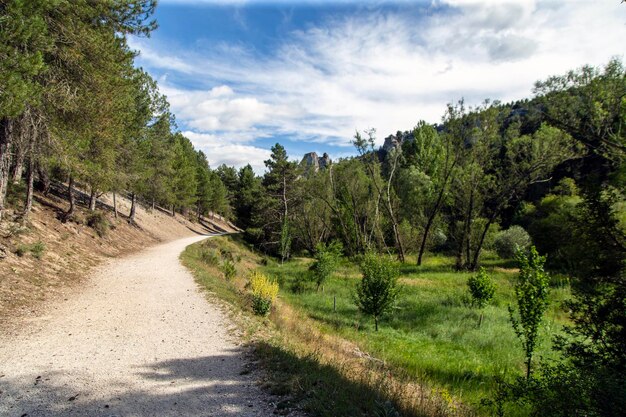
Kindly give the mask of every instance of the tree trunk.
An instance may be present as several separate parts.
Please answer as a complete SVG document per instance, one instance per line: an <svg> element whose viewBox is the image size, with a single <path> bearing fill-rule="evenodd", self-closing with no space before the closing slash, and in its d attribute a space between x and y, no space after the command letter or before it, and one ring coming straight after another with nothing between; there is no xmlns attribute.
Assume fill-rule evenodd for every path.
<svg viewBox="0 0 626 417"><path fill-rule="evenodd" d="M464 225L463 225L460 238L457 241L456 256L456 260L455 267L457 271L463 269L463 253L465 241L465 237L464 233L466 229ZM455 234L456 234L458 228L453 221Z"/></svg>
<svg viewBox="0 0 626 417"><path fill-rule="evenodd" d="M171 216L174 217L175 217L175 207L172 203L171 210Z"/></svg>
<svg viewBox="0 0 626 417"><path fill-rule="evenodd" d="M11 162L11 156L10 151L13 133L13 121L7 118L0 119L0 220L2 220L3 210L4 212Z"/></svg>
<svg viewBox="0 0 626 417"><path fill-rule="evenodd" d="M51 181L47 171L41 164L41 162L37 162L37 168L38 178L40 183L42 195L47 196L49 193L51 185Z"/></svg>
<svg viewBox="0 0 626 417"><path fill-rule="evenodd" d="M89 205L89 210L93 212L96 208L97 196L96 190L93 188L91 188L90 198Z"/></svg>
<svg viewBox="0 0 626 417"><path fill-rule="evenodd" d="M133 224L135 223L136 205L136 197L135 193L132 193L131 196L131 205L129 217L129 221L132 225Z"/></svg>
<svg viewBox="0 0 626 417"><path fill-rule="evenodd" d="M455 158L446 173L444 177L444 181L438 195L436 203L427 221L422 239L420 246L417 263L419 267L422 263L423 255L425 251L425 248L431 227L441 207L445 193L448 182L452 174L457 163L457 159ZM448 166L449 156L449 149L446 158L446 167Z"/></svg>
<svg viewBox="0 0 626 417"><path fill-rule="evenodd" d="M154 211L156 207L156 202L154 198L152 200L151 209Z"/></svg>
<svg viewBox="0 0 626 417"><path fill-rule="evenodd" d="M23 216L26 218L31 211L32 207L34 186L35 168L35 143L37 139L37 133L35 128L33 125L33 134L30 140L28 154L28 167L27 190L25 204L23 212Z"/></svg>
<svg viewBox="0 0 626 417"><path fill-rule="evenodd" d="M376 316L374 316L375 324L375 330L377 333L378 329L378 317Z"/></svg>
<svg viewBox="0 0 626 417"><path fill-rule="evenodd" d="M113 191L113 202L114 214L114 218L116 219L118 218L118 214L116 200L116 193L117 192Z"/></svg>
<svg viewBox="0 0 626 417"><path fill-rule="evenodd" d="M15 160L15 164L13 170L11 181L14 184L19 184L22 178L24 167L24 161L25 157L22 151L16 153Z"/></svg>
<svg viewBox="0 0 626 417"><path fill-rule="evenodd" d="M73 191L73 186L74 180L72 175L70 173L67 190L68 196L68 200L70 205L68 210L65 214L66 218L70 216L74 213L75 209L75 197Z"/></svg>
<svg viewBox="0 0 626 417"><path fill-rule="evenodd" d="M439 211L443 198L445 191L445 182L439 193L435 206L433 210L428 218L427 223L424 230L424 234L421 242L418 257L417 264L419 267L422 263L423 254L424 254L428 236L433 223L436 216Z"/></svg>
<svg viewBox="0 0 626 417"><path fill-rule="evenodd" d="M468 209L464 215L461 238L459 240L456 261L456 269L459 270L464 269L469 266L470 258L471 230L471 219L473 211L473 187L470 192L470 197L468 205Z"/></svg>
<svg viewBox="0 0 626 417"><path fill-rule="evenodd" d="M472 271L476 270L478 263L479 258L486 235L492 223L496 216L489 217L489 219L483 230L482 234L474 254L470 267Z"/></svg>

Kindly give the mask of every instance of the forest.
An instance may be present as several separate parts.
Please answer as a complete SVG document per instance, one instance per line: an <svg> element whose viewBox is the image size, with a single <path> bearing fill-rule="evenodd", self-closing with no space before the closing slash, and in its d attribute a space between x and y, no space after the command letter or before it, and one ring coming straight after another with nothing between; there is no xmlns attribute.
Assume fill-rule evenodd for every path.
<svg viewBox="0 0 626 417"><path fill-rule="evenodd" d="M186 214L191 211L199 216L212 212L227 213L226 190L214 170L210 169L206 155L195 149L191 142L178 131L166 97L159 92L156 82L148 73L134 65L135 52L129 49L127 35L147 36L157 25L151 18L156 1L137 0L118 2L37 1L4 1L0 3L0 58L0 217L5 209L6 193L23 194L23 204L17 210L21 216L29 216L35 187L46 195L55 184L64 184L69 205L63 217L71 221L75 206L75 188L79 187L89 194L89 210L94 211L98 197L107 192L122 193L133 201L128 220L134 223L135 203L140 200L149 205L166 207L173 215L177 210Z"/></svg>
<svg viewBox="0 0 626 417"><path fill-rule="evenodd" d="M64 188L68 208L62 215L64 221L73 221L77 189L89 194L88 210L95 211L98 198L106 193L127 195L133 203L127 219L133 224L135 204L177 212L193 219L213 213L224 215L242 229L245 242L269 259L269 274L295 268L304 281L318 279L308 291L311 298L331 285L332 272L320 271L326 259L359 264L364 274L389 276L440 260L452 271L475 277L473 294L481 294L496 261L498 266L519 267L526 284L515 288L518 303L525 292L567 285L572 295L562 300L563 328L552 341L552 359L531 363L534 344L532 329L539 325L545 306L519 303L519 318L511 311L511 321L526 350L526 375L500 383L492 390L495 415L504 415L504 402L517 402L537 416L626 416L626 122L626 70L620 58L611 58L603 68L586 66L536 82L532 97L511 103L488 101L471 107L462 100L448 105L439 124L418 121L411 131L398 131L394 145L381 148L374 129L354 132L354 155L318 168L294 161L279 143L272 147L264 175L257 175L251 166L210 168L207 156L177 130L175 118L155 80L133 62L136 54L128 45L127 36L148 36L156 27L153 0L98 1L1 0L0 9L0 215L28 219L36 190L44 194L56 187ZM384 308L374 314L377 329L391 319L393 311ZM318 270L297 266L300 258L315 258ZM294 295L309 284L294 281ZM358 309L374 311L361 300ZM364 294L369 289L359 286L355 292Z"/></svg>

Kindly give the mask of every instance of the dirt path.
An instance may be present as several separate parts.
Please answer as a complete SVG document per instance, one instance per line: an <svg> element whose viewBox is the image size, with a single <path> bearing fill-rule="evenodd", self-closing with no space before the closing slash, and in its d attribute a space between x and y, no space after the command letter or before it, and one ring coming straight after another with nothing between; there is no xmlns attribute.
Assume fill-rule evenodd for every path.
<svg viewBox="0 0 626 417"><path fill-rule="evenodd" d="M98 268L84 290L74 299L61 303L53 313L39 319L16 337L0 336L0 416L108 416L270 416L273 410L251 376L245 372L245 353L228 333L232 325L219 308L207 302L196 286L191 275L179 263L178 256L186 246L206 237L194 236L154 247L130 257L112 261Z"/></svg>

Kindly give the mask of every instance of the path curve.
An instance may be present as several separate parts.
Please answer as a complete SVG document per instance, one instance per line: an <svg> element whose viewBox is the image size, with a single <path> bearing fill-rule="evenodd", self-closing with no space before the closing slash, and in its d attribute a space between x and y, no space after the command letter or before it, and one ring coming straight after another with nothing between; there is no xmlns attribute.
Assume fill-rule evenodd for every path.
<svg viewBox="0 0 626 417"><path fill-rule="evenodd" d="M233 325L218 307L209 303L197 287L191 275L179 262L179 255L187 245L203 240L207 236L194 236L153 247L126 258L113 260L97 269L84 289L73 299L63 302L49 315L39 319L17 336L0 336L0 416L88 416L92 417L167 416L266 416L272 414L272 408L250 374L245 372L246 354L229 333Z"/></svg>

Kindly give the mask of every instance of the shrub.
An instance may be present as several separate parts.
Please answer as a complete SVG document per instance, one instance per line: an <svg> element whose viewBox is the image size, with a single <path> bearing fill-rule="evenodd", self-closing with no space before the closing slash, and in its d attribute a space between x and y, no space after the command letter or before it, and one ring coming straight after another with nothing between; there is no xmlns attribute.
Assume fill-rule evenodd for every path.
<svg viewBox="0 0 626 417"><path fill-rule="evenodd" d="M15 254L19 257L23 257L29 250L28 246L24 245L19 245L16 249Z"/></svg>
<svg viewBox="0 0 626 417"><path fill-rule="evenodd" d="M399 269L397 265L387 257L377 255L370 253L365 256L361 265L361 268L363 276L361 281L357 284L355 302L359 310L363 313L373 316L375 323L375 330L378 331L378 321L381 315L389 311L395 303L399 290L397 283L399 275Z"/></svg>
<svg viewBox="0 0 626 417"><path fill-rule="evenodd" d="M236 274L236 269L234 261L229 259L225 259L222 263L220 267L220 269L224 275L224 276L226 280L230 280L234 278Z"/></svg>
<svg viewBox="0 0 626 417"><path fill-rule="evenodd" d="M40 242L37 242L31 246L30 250L33 256L37 259L41 259L45 250L45 245L43 242L39 241Z"/></svg>
<svg viewBox="0 0 626 417"><path fill-rule="evenodd" d="M263 274L253 270L250 277L250 286L252 293L252 307L254 312L259 315L267 315L270 311L272 302L276 299L279 289L278 283L272 281Z"/></svg>
<svg viewBox="0 0 626 417"><path fill-rule="evenodd" d="M97 211L90 213L87 217L86 222L88 226L92 228L97 233L99 237L105 237L110 227L110 223L106 216L101 211Z"/></svg>
<svg viewBox="0 0 626 417"><path fill-rule="evenodd" d="M496 236L494 244L497 255L504 259L511 259L515 257L518 249L527 250L531 243L530 235L520 226L515 225L506 230L499 232Z"/></svg>
<svg viewBox="0 0 626 417"><path fill-rule="evenodd" d="M210 266L217 266L219 263L219 258L215 250L214 249L206 248L202 248L202 249L200 257L203 263L204 263Z"/></svg>
<svg viewBox="0 0 626 417"><path fill-rule="evenodd" d="M45 251L45 244L40 241L31 245L27 245L23 244L18 246L15 251L15 253L18 257L22 257L29 252L37 259L41 259Z"/></svg>
<svg viewBox="0 0 626 417"><path fill-rule="evenodd" d="M335 241L330 244L320 243L316 246L316 251L315 256L316 262L312 265L310 269L313 273L313 277L319 291L320 286L330 277L337 267L343 250L343 245L339 242Z"/></svg>

